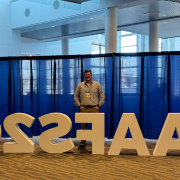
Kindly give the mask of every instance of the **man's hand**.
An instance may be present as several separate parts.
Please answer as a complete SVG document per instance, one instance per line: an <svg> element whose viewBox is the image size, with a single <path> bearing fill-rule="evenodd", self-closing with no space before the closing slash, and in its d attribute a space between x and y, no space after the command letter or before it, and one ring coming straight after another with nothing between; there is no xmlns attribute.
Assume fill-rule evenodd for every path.
<svg viewBox="0 0 180 180"><path fill-rule="evenodd" d="M86 108L82 106L78 107L81 109L79 110L85 109L86 109Z"/></svg>
<svg viewBox="0 0 180 180"><path fill-rule="evenodd" d="M99 110L100 109L99 106L96 106L92 109L96 109Z"/></svg>

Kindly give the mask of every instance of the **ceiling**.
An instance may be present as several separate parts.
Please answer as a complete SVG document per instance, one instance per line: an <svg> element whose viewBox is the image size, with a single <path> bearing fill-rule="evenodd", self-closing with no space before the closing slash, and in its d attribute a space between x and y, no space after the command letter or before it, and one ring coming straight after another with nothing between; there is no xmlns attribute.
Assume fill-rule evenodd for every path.
<svg viewBox="0 0 180 180"><path fill-rule="evenodd" d="M91 1L89 0L64 0L64 1L77 3L80 4L87 1Z"/></svg>
<svg viewBox="0 0 180 180"><path fill-rule="evenodd" d="M85 20L81 22L72 23L59 26L55 27L48 28L39 30L32 31L30 32L22 33L22 37L24 37L41 40L46 40L58 37L66 36L71 35L76 35L87 32L91 32L97 30L102 29L103 26L104 28L104 18L95 18L97 19L93 19L93 21L87 20Z"/></svg>
<svg viewBox="0 0 180 180"><path fill-rule="evenodd" d="M159 36L162 38L166 38L180 36L180 3L176 2L168 1L156 1L158 2L153 2L141 5L120 9L118 9L118 29L125 30L146 35L148 35L148 23L154 21L159 21ZM49 41L59 39L64 36L70 36L76 37L81 36L86 33L95 34L98 32L104 32L105 22L106 10L102 10L100 11L92 12L88 14L84 15L80 15L76 16L49 22L41 24L18 29L22 32L22 37L30 38L40 40Z"/></svg>
<svg viewBox="0 0 180 180"><path fill-rule="evenodd" d="M176 19L172 19L161 21L159 23L159 32L160 38L165 38L180 37L180 18L174 18ZM122 28L123 30L132 32L145 35L148 35L149 28L149 24L147 23L145 24L141 24L129 26Z"/></svg>

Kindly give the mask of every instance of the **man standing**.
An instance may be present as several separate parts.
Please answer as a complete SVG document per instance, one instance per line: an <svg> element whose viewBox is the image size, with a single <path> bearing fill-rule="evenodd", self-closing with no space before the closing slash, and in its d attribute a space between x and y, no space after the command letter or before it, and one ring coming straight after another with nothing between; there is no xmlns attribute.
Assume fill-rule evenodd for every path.
<svg viewBox="0 0 180 180"><path fill-rule="evenodd" d="M75 105L79 107L80 111L80 113L98 113L101 106L102 105L104 104L105 96L102 88L100 84L99 83L92 80L92 75L91 70L85 70L85 81L80 83L77 87L74 96ZM86 140L81 140L81 143L79 147L78 146L78 150L80 150L84 149L86 144ZM81 129L87 129L88 123L81 123Z"/></svg>

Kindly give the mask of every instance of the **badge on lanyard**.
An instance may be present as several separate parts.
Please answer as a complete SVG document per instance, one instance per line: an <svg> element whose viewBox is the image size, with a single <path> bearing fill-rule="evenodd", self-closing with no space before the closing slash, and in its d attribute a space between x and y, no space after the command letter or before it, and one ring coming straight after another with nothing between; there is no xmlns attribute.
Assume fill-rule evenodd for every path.
<svg viewBox="0 0 180 180"><path fill-rule="evenodd" d="M89 92L86 91L86 84L85 86L86 98L90 98L90 91L92 87L92 83L89 89Z"/></svg>
<svg viewBox="0 0 180 180"><path fill-rule="evenodd" d="M90 93L86 93L86 98L90 98Z"/></svg>

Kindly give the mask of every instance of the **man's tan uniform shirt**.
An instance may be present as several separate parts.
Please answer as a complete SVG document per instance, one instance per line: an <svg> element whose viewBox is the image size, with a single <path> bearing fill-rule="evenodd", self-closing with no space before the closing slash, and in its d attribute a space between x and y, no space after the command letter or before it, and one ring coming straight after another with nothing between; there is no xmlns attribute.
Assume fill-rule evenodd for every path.
<svg viewBox="0 0 180 180"><path fill-rule="evenodd" d="M103 90L101 86L98 82L92 81L93 82L89 85L84 82L86 81L82 82L77 86L74 96L75 105L78 106L91 106L102 105L104 104L105 96Z"/></svg>

